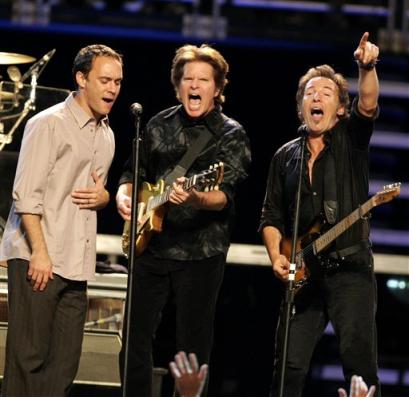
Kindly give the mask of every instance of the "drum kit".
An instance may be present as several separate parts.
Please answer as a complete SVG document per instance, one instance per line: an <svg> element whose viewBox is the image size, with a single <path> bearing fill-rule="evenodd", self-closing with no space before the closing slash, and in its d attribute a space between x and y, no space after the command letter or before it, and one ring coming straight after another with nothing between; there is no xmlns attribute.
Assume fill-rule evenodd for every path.
<svg viewBox="0 0 409 397"><path fill-rule="evenodd" d="M38 78L55 52L55 48L47 53L37 61L34 57L27 55L17 53L5 52L0 52L0 69L3 65L7 65L7 73L9 80L5 80L0 72L0 152L8 144L12 142L14 133L28 115L38 109L38 99L39 93L41 102L46 102L50 106L62 100L68 95L69 91L67 90L49 87L41 87L37 85ZM34 63L23 75L17 65L29 64Z"/></svg>
<svg viewBox="0 0 409 397"><path fill-rule="evenodd" d="M0 65L12 65L30 63L35 61L35 58L31 57L31 56L14 53L0 52ZM0 91L0 101L8 101L13 99L15 93L4 91ZM15 78L17 69L15 66L9 66L8 70L10 78ZM1 81L1 75L0 78Z"/></svg>

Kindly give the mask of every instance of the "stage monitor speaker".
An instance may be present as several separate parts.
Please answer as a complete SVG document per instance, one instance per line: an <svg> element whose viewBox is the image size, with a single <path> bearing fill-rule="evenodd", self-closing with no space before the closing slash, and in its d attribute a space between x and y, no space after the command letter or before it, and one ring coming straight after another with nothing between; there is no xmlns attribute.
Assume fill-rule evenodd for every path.
<svg viewBox="0 0 409 397"><path fill-rule="evenodd" d="M85 332L82 348L82 353L78 372L74 382L74 387L99 387L120 388L120 381L118 355L121 348L121 339L118 331L96 330ZM153 384L152 397L161 397L162 377L167 374L167 370L160 368L155 368L153 372ZM7 329L7 324L3 323L0 326L0 377L3 377L4 368L5 348Z"/></svg>
<svg viewBox="0 0 409 397"><path fill-rule="evenodd" d="M104 331L96 330L94 331L88 331L84 333L84 338L82 348L82 353L79 367L75 382L77 383L94 384L112 386L120 386L120 381L118 359L119 352L121 348L121 339L117 331Z"/></svg>
<svg viewBox="0 0 409 397"><path fill-rule="evenodd" d="M78 372L74 383L107 385L120 387L120 383L118 357L121 345L121 341L118 333L114 332L110 333L106 332L93 331L91 332L85 332L82 348L82 353ZM7 323L2 323L0 327L0 376L3 377L4 369L5 349L7 330Z"/></svg>

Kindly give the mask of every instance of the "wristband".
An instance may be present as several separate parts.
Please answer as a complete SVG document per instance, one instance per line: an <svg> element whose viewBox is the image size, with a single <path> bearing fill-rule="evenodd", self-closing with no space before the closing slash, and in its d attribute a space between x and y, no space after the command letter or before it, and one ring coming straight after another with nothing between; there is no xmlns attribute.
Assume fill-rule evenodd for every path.
<svg viewBox="0 0 409 397"><path fill-rule="evenodd" d="M374 60L366 64L365 65L362 61L356 60L357 63L359 68L365 70L369 71L375 68L376 65L378 61L378 59L374 59Z"/></svg>

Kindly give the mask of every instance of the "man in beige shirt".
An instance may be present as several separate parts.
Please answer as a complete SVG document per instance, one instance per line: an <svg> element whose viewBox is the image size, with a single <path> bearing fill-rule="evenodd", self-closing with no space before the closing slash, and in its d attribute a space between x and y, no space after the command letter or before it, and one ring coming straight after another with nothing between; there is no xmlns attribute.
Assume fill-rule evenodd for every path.
<svg viewBox="0 0 409 397"><path fill-rule="evenodd" d="M114 136L107 117L120 91L122 78L122 56L105 45L90 45L80 50L74 61L73 74L77 88L65 101L49 108L31 118L26 125L13 188L13 203L0 247L0 261L7 261L8 273L9 317L5 369L2 390L2 397L62 397L67 395L78 368L87 307L86 282L94 278L96 255L96 211L106 206L110 197L104 187L115 150Z"/></svg>

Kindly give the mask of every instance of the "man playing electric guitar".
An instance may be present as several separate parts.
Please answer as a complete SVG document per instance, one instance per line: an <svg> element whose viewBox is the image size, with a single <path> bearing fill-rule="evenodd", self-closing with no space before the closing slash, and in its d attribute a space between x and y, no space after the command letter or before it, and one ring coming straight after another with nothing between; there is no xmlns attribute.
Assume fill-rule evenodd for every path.
<svg viewBox="0 0 409 397"><path fill-rule="evenodd" d="M346 79L327 65L314 66L300 79L296 96L298 113L304 131L307 136L304 170L301 185L301 203L298 236L303 236L316 218L323 212L329 225L334 225L360 207L368 198L368 147L378 109L379 85L375 66L379 52L378 47L368 41L369 33L364 33L354 54L359 72L358 95L354 100L350 110ZM290 321L288 352L284 382L284 397L301 397L304 384L314 349L328 322L332 323L339 342L340 354L345 378L349 383L353 374L359 374L368 385L376 385L376 397L381 396L377 371L377 346L375 321L376 303L376 285L369 239L369 222L363 215L349 228L333 241L326 251L326 255L332 258L336 265L326 268L326 261L318 264L319 270L295 296L295 312ZM262 211L260 230L276 276L286 282L289 274L289 262L282 249L281 244L284 237L291 237L295 204L295 194L298 182L300 155L300 137L282 146L275 154L271 163L265 198ZM281 316L276 336L276 355L273 379L273 396L277 395L282 363L282 349L284 329Z"/></svg>
<svg viewBox="0 0 409 397"><path fill-rule="evenodd" d="M154 185L147 182L143 183L138 195L138 199L137 222L135 255L139 256L147 247L151 238L154 233L161 233L163 229L163 221L167 208L167 204L170 200L172 191L175 187L167 185L163 179ZM180 185L175 185L184 191L188 191L193 189L205 191L214 190L218 190L224 174L224 163L220 163L210 166L208 170L205 170L188 178L179 178ZM125 221L122 242L123 253L128 256L131 229L131 225L130 221Z"/></svg>
<svg viewBox="0 0 409 397"><path fill-rule="evenodd" d="M210 139L189 168L186 177L196 174L213 164L222 162L224 166L224 178L218 189L206 192L194 189L186 190L182 187L184 179L177 179L169 196L169 205L163 221L162 233L154 233L146 249L135 262L132 290L131 325L130 323L127 390L130 396L151 397L152 365L152 339L159 321L161 311L169 297L173 296L176 306L176 335L177 349L195 353L200 363L209 363L213 334L213 324L216 302L223 275L234 208L233 198L237 185L247 177L250 160L250 151L248 139L243 128L239 123L223 114L221 108L224 98L223 91L227 81L228 64L219 52L205 44L200 47L186 45L177 50L173 62L171 76L176 95L181 104L158 113L147 123L141 148L139 177L141 181L146 181L153 184L169 175L199 136L210 132ZM117 196L117 205L120 215L126 220L130 220L132 175L128 167L121 178ZM124 349L121 354L121 364L124 354Z"/></svg>

